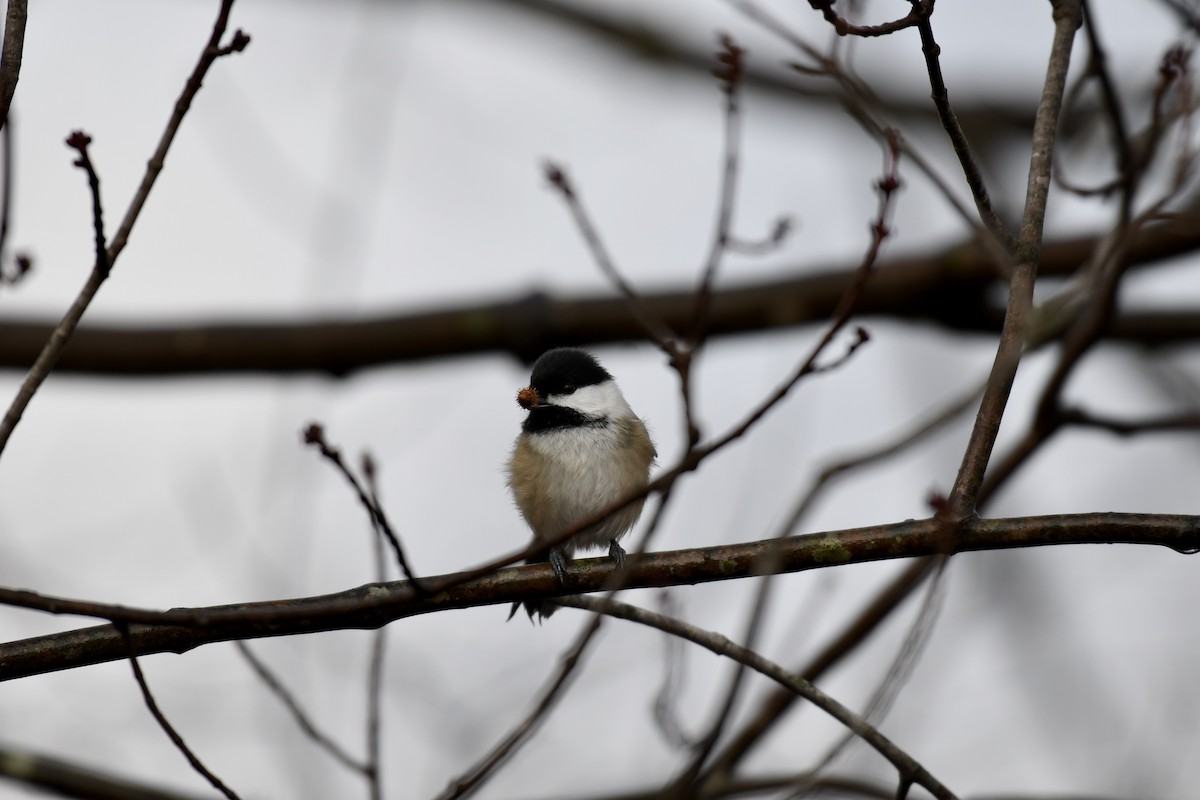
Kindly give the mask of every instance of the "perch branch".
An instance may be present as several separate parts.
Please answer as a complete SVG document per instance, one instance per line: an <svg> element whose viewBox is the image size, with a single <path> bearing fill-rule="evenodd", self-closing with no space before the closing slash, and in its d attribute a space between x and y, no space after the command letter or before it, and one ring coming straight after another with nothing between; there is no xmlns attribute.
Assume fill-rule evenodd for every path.
<svg viewBox="0 0 1200 800"><path fill-rule="evenodd" d="M420 597L406 581L370 584L334 594L296 599L158 611L52 597L22 590L0 589L0 604L58 614L80 615L126 623L138 653L183 652L214 642L349 629L373 629L401 618L439 611L604 591L614 571L609 558L573 561L570 587L561 587L548 563L502 569L480 577L472 572L424 578L430 594ZM935 518L846 530L696 549L629 555L626 588L641 588L683 585L751 577L768 549L778 551L777 572L788 573L855 563L933 555L944 550L944 522ZM955 552L1072 544L1154 544L1185 553L1200 552L1200 516L1098 513L1005 519L970 518L959 525ZM127 647L116 627L109 624L0 644L0 681L127 658Z"/></svg>

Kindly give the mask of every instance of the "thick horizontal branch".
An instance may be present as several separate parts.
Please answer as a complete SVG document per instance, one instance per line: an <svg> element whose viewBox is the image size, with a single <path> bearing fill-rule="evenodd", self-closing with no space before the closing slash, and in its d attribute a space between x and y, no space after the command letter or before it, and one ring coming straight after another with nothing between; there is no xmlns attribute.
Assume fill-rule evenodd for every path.
<svg viewBox="0 0 1200 800"><path fill-rule="evenodd" d="M348 629L375 629L394 620L432 612L607 590L613 568L607 559L590 559L573 562L570 587L559 586L548 563L503 569L482 578L467 580L453 574L421 579L428 592L419 596L406 581L367 585L332 595L159 612L54 598L17 590L0 590L0 603L60 614L95 616L127 624L137 653L185 652L208 643ZM629 588L663 587L742 578L758 574L762 558L767 553L780 574L847 564L946 553L1051 545L1117 543L1162 545L1184 553L1200 552L1200 516L1099 513L991 520L967 519L952 538L937 519L915 521L738 544L629 556L625 585ZM128 656L128 645L114 625L104 625L0 644L0 681L122 659Z"/></svg>
<svg viewBox="0 0 1200 800"><path fill-rule="evenodd" d="M644 333L622 297L560 298L535 293L522 299L363 319L260 323L81 326L58 362L57 371L124 376L254 372L277 373L315 372L341 375L389 364L486 352L508 352L529 363L552 345L584 345L641 339ZM979 247L968 243L927 255L894 259L879 266L857 304L858 315L934 321L951 329L998 333L1003 313L990 289L997 284L997 268ZM710 335L746 333L827 321L855 274L855 265L816 274L809 270L774 281L714 291L709 324ZM1124 315L1115 321L1110 335L1147 344L1186 341L1200 336L1200 313ZM1148 229L1131 248L1132 263L1146 264L1200 248L1200 228L1193 214ZM53 329L51 322L0 322L0 368L28 369ZM1097 239L1085 237L1054 242L1043 247L1040 275L1070 275L1090 253ZM649 312L677 331L686 327L694 310L694 294L688 289L643 294Z"/></svg>

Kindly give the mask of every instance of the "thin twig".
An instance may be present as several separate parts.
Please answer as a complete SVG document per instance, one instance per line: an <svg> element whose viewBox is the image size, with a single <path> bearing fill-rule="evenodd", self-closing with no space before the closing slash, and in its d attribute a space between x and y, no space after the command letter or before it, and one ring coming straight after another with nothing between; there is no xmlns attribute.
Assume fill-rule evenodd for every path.
<svg viewBox="0 0 1200 800"><path fill-rule="evenodd" d="M208 69L217 58L244 49L249 42L249 37L238 29L229 45L222 48L219 43L225 31L233 0L223 1L207 45L175 106L175 110L149 163L142 181L112 242L104 252L103 258L97 256L95 265L84 285L68 310L43 347L0 423L0 454L2 454L15 428L36 391L46 380L89 305L115 263L162 167L163 161L184 116L200 86ZM101 230L97 190L93 188L93 217L96 230ZM95 171L88 175L90 183Z"/></svg>
<svg viewBox="0 0 1200 800"><path fill-rule="evenodd" d="M340 450L330 445L325 438L322 426L311 422L302 433L302 438L305 444L316 447L323 457L339 471L351 485L360 503L367 512L378 534L386 540L392 549L396 560L402 572L412 583L416 591L423 592L424 588L409 564L402 545L394 531L383 509L373 502L367 491L342 458Z"/></svg>
<svg viewBox="0 0 1200 800"><path fill-rule="evenodd" d="M197 94L210 67L219 58L243 51L251 41L250 36L237 28L227 45L221 45L234 0L223 0L210 37L174 108L156 148L149 161L141 182L108 248L108 261L113 264L126 245L130 234L164 165L166 157L182 122Z"/></svg>
<svg viewBox="0 0 1200 800"><path fill-rule="evenodd" d="M841 87L843 94L840 99L847 113L874 137L881 141L887 138L885 132L896 128L879 121L880 112L890 104L881 100L865 83L851 75L835 60L823 54L797 34L779 18L771 14L752 0L725 0L736 10L795 48L816 65L812 67L794 63L789 65L802 73L829 77ZM900 137L900 141L906 158L917 166L966 225L979 233L979 238L990 257L1006 262L1006 252L1000 240L996 240L958 198L950 186L919 151Z"/></svg>
<svg viewBox="0 0 1200 800"><path fill-rule="evenodd" d="M382 800L381 752L383 671L385 663L387 638L386 627L381 626L372 634L368 666L366 700L366 767L370 800ZM377 480L377 471L374 459L365 453L360 461L372 505L382 508ZM382 583L387 580L388 571L382 537L375 535L372 539L377 582Z"/></svg>
<svg viewBox="0 0 1200 800"><path fill-rule="evenodd" d="M728 725L736 703L741 694L748 665L739 661L729 680L720 703L706 732L702 734L692 748L691 758L672 783L669 795L685 796L687 787L694 783ZM746 650L751 651L755 649L766 615L770 595L766 575L759 582L758 589L739 640ZM769 552L764 558L764 569L770 569L770 562L774 554Z"/></svg>
<svg viewBox="0 0 1200 800"><path fill-rule="evenodd" d="M1116 152L1116 165L1117 174L1127 187L1122 205L1122 219L1129 219L1133 198L1136 193L1136 185L1140 175L1133 163L1133 154L1125 114L1110 71L1107 52L1101 40L1096 19L1090 0L1082 0L1084 29L1089 43L1089 71L1098 82L1106 113L1112 129L1113 146Z"/></svg>
<svg viewBox="0 0 1200 800"><path fill-rule="evenodd" d="M653 703L653 717L661 735L671 745L677 747L694 747L698 740L688 735L680 721L678 713L679 697L683 694L686 683L686 663L683 650L683 642L676 637L664 636L663 671L661 682ZM674 617L680 616L675 597L667 588L657 594L660 613Z"/></svg>
<svg viewBox="0 0 1200 800"><path fill-rule="evenodd" d="M979 493L1021 357L1037 273L1058 119L1064 93L1072 43L1081 23L1082 11L1078 0L1052 0L1055 31L1043 92L1036 116L1025 207L1016 252L1016 264L1011 277L1009 302L1003 329L992 370L960 468L949 497L947 508L951 515L958 518L975 513Z"/></svg>
<svg viewBox="0 0 1200 800"><path fill-rule="evenodd" d="M29 256L23 253L16 256L12 267L8 268L8 237L12 215L12 190L15 161L13 154L13 125L11 115L0 130L0 140L2 144L1 154L3 177L0 183L0 285L16 285L29 274L32 265Z"/></svg>
<svg viewBox="0 0 1200 800"><path fill-rule="evenodd" d="M879 196L877 215L871 225L872 238L866 252L850 283L842 294L824 334L796 369L775 391L747 413L742 421L715 439L703 444L688 446L676 464L645 486L622 497L557 534L551 539L533 543L519 554L492 561L465 574L479 577L519 559L524 559L546 547L560 543L653 493L665 494L681 476L697 469L704 460L741 438L789 394L804 377L841 365L869 338L865 330L860 328L845 355L830 365L821 365L819 359L848 322L874 270L884 241L890 234L889 221L896 193L902 185L897 172L900 149L898 134L888 132L884 174L875 185ZM590 220L579 205L565 178L560 175L556 182L566 194L578 219L590 227ZM631 304L639 299L630 288ZM680 376L687 375L685 367Z"/></svg>
<svg viewBox="0 0 1200 800"><path fill-rule="evenodd" d="M714 441L696 448L693 459L696 463L741 437L767 413L787 396L800 380L808 375L823 370L818 360L837 335L847 324L873 272L884 241L890 234L889 221L895 196L901 185L897 170L900 151L900 139L893 130L887 134L884 173L876 185L879 197L877 214L871 225L871 241L852 281L840 299L822 337L813 348L807 357L779 387L746 415L743 420ZM867 338L865 331L860 331L848 354L854 352Z"/></svg>
<svg viewBox="0 0 1200 800"><path fill-rule="evenodd" d="M1082 266L1071 287L1039 309L1040 316L1050 318L1037 323L1063 339L1056 365L1043 386L1029 430L988 472L981 484L981 492L992 492L1006 481L1068 422L1086 419L1077 415L1073 421L1062 409L1062 394L1067 382L1084 357L1112 327L1121 281L1131 265L1130 251L1133 242L1144 227L1161 217L1170 202L1183 192L1192 171L1191 137L1184 135L1171 185L1164 195L1132 220L1130 214L1141 175L1153 153L1154 144L1139 163L1130 163L1121 183L1122 194L1119 213L1113 231L1099 241L1092 255ZM1176 48L1165 55L1160 67L1160 80L1153 103L1150 141L1156 142L1163 133L1163 120L1177 115L1164 109L1169 88L1178 84L1186 97L1191 95L1191 81L1187 55ZM1183 118L1185 125L1190 118L1190 110ZM1191 109L1190 99L1183 104Z"/></svg>
<svg viewBox="0 0 1200 800"><path fill-rule="evenodd" d="M605 245L564 168L556 163L548 162L543 166L547 180L563 197L580 233L600 270L621 293L629 309L646 335L650 337L665 353L673 354L679 350L676 333L651 312L644 301L620 272Z"/></svg>
<svg viewBox="0 0 1200 800"><path fill-rule="evenodd" d="M854 712L807 681L754 651L736 644L724 636L651 611L615 601L604 603L588 598L569 597L562 600L563 604L643 624L685 639L717 654L731 658L788 688L826 712L878 752L896 768L902 779L913 781L941 800L952 800L956 796L932 776L923 766Z"/></svg>
<svg viewBox="0 0 1200 800"><path fill-rule="evenodd" d="M11 217L11 200L14 166L11 124L4 124L0 134L3 138L2 162L3 174L3 181L0 185L0 283L9 283L5 271L7 248L7 243Z"/></svg>
<svg viewBox="0 0 1200 800"><path fill-rule="evenodd" d="M702 342L707 332L714 280L730 241L740 154L740 133L739 90L744 71L745 52L727 34L720 38L721 48L717 55L719 66L713 71L720 80L724 100L724 143L717 215L712 239L696 292L689 337L690 346L695 348Z"/></svg>
<svg viewBox="0 0 1200 800"><path fill-rule="evenodd" d="M127 657L137 684L147 707L153 717L175 746L185 757L194 770L202 776L216 789L230 800L240 800L239 796L204 765L186 743L182 737L170 723L160 709L149 688L139 664L133 639L129 634L128 628L122 625L118 627L127 648Z"/></svg>
<svg viewBox="0 0 1200 800"><path fill-rule="evenodd" d="M1123 202L1116 229L1104 240L1085 267L1079 292L1086 293L1083 312L1072 315L1069 308L1061 312L1068 315L1067 328L1055 367L1043 385L1029 429L988 471L980 487L980 496L991 495L1040 449L1066 424L1088 424L1091 420L1086 414L1063 411L1062 394L1068 380L1085 356L1111 326L1121 280L1129 266L1129 245L1138 232L1171 199L1169 194L1130 222L1124 218L1127 203ZM1127 182L1124 189L1127 194L1136 190L1134 182ZM1112 421L1113 432L1121 432L1119 423ZM1136 430L1129 426L1123 433L1132 433ZM1152 430L1155 426L1150 424L1145 430Z"/></svg>
<svg viewBox="0 0 1200 800"><path fill-rule="evenodd" d="M234 641L235 647L239 653L266 687L282 702L299 728L321 749L349 769L362 774L366 774L366 766L352 756L333 739L319 730L308 714L300 705L294 694L285 686L279 678L250 648L244 641Z"/></svg>
<svg viewBox="0 0 1200 800"><path fill-rule="evenodd" d="M1095 429L1124 437L1135 435L1171 432L1200 432L1200 413L1195 412L1136 419L1123 419L1101 415L1078 408L1064 408L1057 411L1062 424Z"/></svg>
<svg viewBox="0 0 1200 800"><path fill-rule="evenodd" d="M778 537L792 534L826 488L838 478L853 470L877 463L902 452L966 412L977 400L983 387L976 387L897 438L863 453L832 462L821 470L817 478L800 499L779 529ZM759 710L716 758L700 780L703 785L717 785L727 780L732 770L782 717L793 705L794 695L784 690L763 699ZM902 591L897 591L897 581L890 582L873 603L848 626L847 631L837 642L837 655L825 654L812 663L819 665L827 665L844 656L863 641L871 625L881 624L928 574L929 564L918 562L902 574L900 584ZM815 680L821 673L809 667L799 673L810 680Z"/></svg>
<svg viewBox="0 0 1200 800"><path fill-rule="evenodd" d="M540 725L557 702L561 694L570 684L580 660L601 626L603 618L597 615L590 620L561 659L556 673L543 689L532 709L485 757L468 771L456 779L435 800L456 800L470 796L481 787L497 768L507 761Z"/></svg>
<svg viewBox="0 0 1200 800"><path fill-rule="evenodd" d="M86 156L86 147L91 138L76 130L66 141L82 155L75 163L87 173L93 204L93 224L97 245L94 265L85 284L60 323L52 332L26 376L0 423L0 454L2 454L15 428L36 392L48 377L54 365L102 283L107 279L112 264L104 247L103 228L98 179L90 161Z"/></svg>
<svg viewBox="0 0 1200 800"><path fill-rule="evenodd" d="M929 3L929 14L917 17L916 24L920 33L922 48L931 87L931 96L939 119L949 139L959 161L961 169L973 196L980 218L991 234L1008 248L1013 244L1011 235L993 208L980 168L975 159L965 135L950 105L948 90L940 67L940 48L934 37L931 18L933 3ZM922 7L922 0L910 0L915 15Z"/></svg>
<svg viewBox="0 0 1200 800"><path fill-rule="evenodd" d="M861 800L895 800L895 790L879 782L858 776L812 776L807 772L796 773L771 773L745 777L737 776L694 797L701 797L705 800L720 800L724 798L779 797L778 792L785 791L812 778L812 791L807 797L824 798L857 798ZM575 796L563 800L667 800L660 786L648 790ZM795 697L794 693L783 687L776 687Z"/></svg>
<svg viewBox="0 0 1200 800"><path fill-rule="evenodd" d="M562 656L556 673L546 685L530 712L494 747L465 773L454 780L436 800L456 800L469 796L482 787L486 781L524 745L545 719L571 683L582 656L600 630L603 618L594 614L584 625L574 641ZM669 487L664 493L647 530L638 552L627 557L626 565L612 570L603 587L605 594L599 601L601 605L611 602L626 584L632 559L639 556L659 528L671 496Z"/></svg>
<svg viewBox="0 0 1200 800"><path fill-rule="evenodd" d="M83 131L76 130L66 140L66 144L79 154L74 164L85 172L88 181L92 202L92 212L94 235L94 270L101 272L101 280L106 279L110 271L110 261L107 257L99 179L88 152L88 147L93 139Z"/></svg>
<svg viewBox="0 0 1200 800"><path fill-rule="evenodd" d="M893 134L888 136L888 146L884 150L882 175L875 184L879 197L876 215L870 226L871 238L862 274L866 274L876 259L883 241L889 234L889 220L893 198L901 186L897 161L900 151L898 140ZM744 666L739 666L732 676L714 720L695 748L690 763L681 771L673 785L680 791L695 780L722 734L742 688L745 671ZM769 550L764 556L760 569L764 576L761 580L740 641L748 648L753 649L765 614L769 597L770 575L774 571L777 554ZM813 373L835 368L851 356L869 337L864 329L859 327L856 338L845 355L830 364L814 368ZM777 536L783 537L791 529L783 528ZM845 307L847 315L852 304L846 301Z"/></svg>
<svg viewBox="0 0 1200 800"><path fill-rule="evenodd" d="M863 719L878 726L898 697L899 691L911 675L917 660L927 644L943 600L946 570L949 559L944 556L935 556L927 581L928 586L920 607L906 633L902 643L883 677L860 713ZM854 740L853 734L847 733L841 740L834 744L811 771L810 781L829 767L833 762ZM810 785L800 784L801 791L807 790Z"/></svg>
<svg viewBox="0 0 1200 800"><path fill-rule="evenodd" d="M744 74L745 52L727 34L719 38L720 49L717 54L718 65L713 71L720 82L725 101L724 112L724 143L717 215L708 255L701 271L701 280L694 294L692 317L688 328L687 345L667 354L679 378L686 449L694 448L703 436L697 421L693 398L692 367L694 353L702 346L707 334L714 282L717 271L729 246L740 154L739 90Z"/></svg>
<svg viewBox="0 0 1200 800"><path fill-rule="evenodd" d="M820 11L826 20L832 25L839 36L877 37L891 34L917 25L933 12L934 0L919 0L913 3L913 10L903 18L875 25L858 25L851 23L833 9L835 0L809 0L810 5L816 10Z"/></svg>
<svg viewBox="0 0 1200 800"><path fill-rule="evenodd" d="M19 79L19 75L22 62L24 36L27 19L27 0L8 0L2 49L0 53L0 125L6 125L10 114L12 102Z"/></svg>
<svg viewBox="0 0 1200 800"><path fill-rule="evenodd" d="M797 673L812 683L817 680L856 649L893 614L910 595L925 582L935 561L935 556L913 560L903 571L889 582L859 613L838 637L807 662ZM785 712L794 707L797 696L792 692L782 688L766 697L758 711L730 741L712 762L701 781L706 786L720 786L731 780L735 769L760 741L784 718Z"/></svg>

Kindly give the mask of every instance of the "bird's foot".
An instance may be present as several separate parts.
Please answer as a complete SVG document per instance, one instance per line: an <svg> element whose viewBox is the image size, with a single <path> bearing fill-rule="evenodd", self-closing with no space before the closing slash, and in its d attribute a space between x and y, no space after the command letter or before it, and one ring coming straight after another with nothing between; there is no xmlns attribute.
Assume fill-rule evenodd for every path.
<svg viewBox="0 0 1200 800"><path fill-rule="evenodd" d="M566 586L566 567L568 559L562 549L558 547L553 547L549 550L547 558L553 570L560 585Z"/></svg>
<svg viewBox="0 0 1200 800"><path fill-rule="evenodd" d="M626 553L616 540L612 539L609 545L609 556L615 563L617 569L624 568L626 561Z"/></svg>

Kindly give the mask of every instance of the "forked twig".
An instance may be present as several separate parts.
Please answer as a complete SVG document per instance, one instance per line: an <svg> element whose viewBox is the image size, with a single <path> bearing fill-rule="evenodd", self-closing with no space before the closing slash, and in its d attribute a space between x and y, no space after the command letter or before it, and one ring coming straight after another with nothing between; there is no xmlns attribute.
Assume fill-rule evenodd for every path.
<svg viewBox="0 0 1200 800"><path fill-rule="evenodd" d="M873 464L902 452L964 413L977 401L983 388L973 389L894 440L860 454L836 461L823 468L815 481L801 497L778 531L780 537L793 533L825 489L839 477L853 470ZM824 670L862 643L867 633L889 616L930 573L928 563L920 559L879 592L876 598L847 628L841 637L798 673L810 680L818 678ZM794 705L795 695L781 690L765 698L760 704L759 710L712 761L709 767L698 780L705 785L718 785L729 778L733 769Z"/></svg>
<svg viewBox="0 0 1200 800"><path fill-rule="evenodd" d="M240 30L236 31L229 45L221 46L220 41L226 29L233 0L223 0L207 44L176 104L156 150L149 162L142 181L111 244L105 249L100 238L96 262L83 287L39 354L0 423L0 453L1 455L31 399L47 378L75 330L80 320L117 260L162 168L163 162L177 131L209 68L217 58L243 50L251 39ZM93 184L94 170L89 170L89 182L93 188L93 216L95 230L102 231L97 185Z"/></svg>
<svg viewBox="0 0 1200 800"><path fill-rule="evenodd" d="M951 516L958 518L975 513L979 493L1025 344L1026 327L1032 307L1033 290L1037 272L1058 119L1063 99L1072 45L1082 17L1079 0L1053 0L1054 35L1043 92L1036 116L1025 207L1016 250L1016 264L1011 276L1009 303L997 352L976 420L946 507Z"/></svg>
<svg viewBox="0 0 1200 800"><path fill-rule="evenodd" d="M895 195L902 185L898 172L900 149L898 135L889 131L886 139L887 145L884 149L882 175L875 184L879 197L876 215L870 224L871 239L858 274L860 290L874 266L883 242L890 234L889 220ZM701 737L690 762L675 780L674 785L680 790L695 780L723 732L743 684L745 665L740 665L731 678L718 712L706 733ZM754 648L767 605L771 574L779 554L769 548L762 558L762 577L741 640L746 648ZM870 337L860 326L857 330L857 336L843 356L828 364L817 366L815 358L811 359L812 373L833 369L846 361ZM838 328L846 322L857 298L848 293L840 305L824 342L831 341ZM786 535L789 529L781 529L779 536Z"/></svg>

